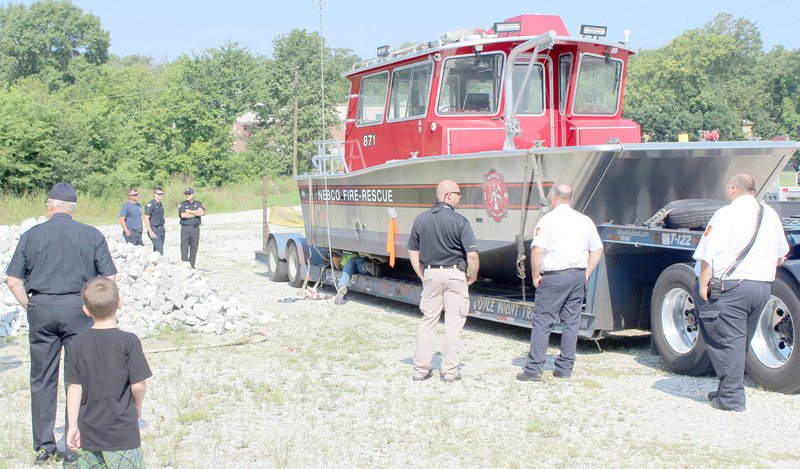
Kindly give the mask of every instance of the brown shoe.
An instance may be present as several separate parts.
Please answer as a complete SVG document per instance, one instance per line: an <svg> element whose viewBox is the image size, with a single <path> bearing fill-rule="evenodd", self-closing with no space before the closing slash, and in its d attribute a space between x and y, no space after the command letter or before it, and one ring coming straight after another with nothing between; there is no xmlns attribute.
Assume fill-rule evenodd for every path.
<svg viewBox="0 0 800 469"><path fill-rule="evenodd" d="M542 377L541 373L535 373L531 374L523 371L516 375L516 380L521 381L535 381L537 382L542 381Z"/></svg>
<svg viewBox="0 0 800 469"><path fill-rule="evenodd" d="M428 379L432 377L432 370L428 370L427 374L426 374L422 376L412 376L412 380L415 381L423 381Z"/></svg>

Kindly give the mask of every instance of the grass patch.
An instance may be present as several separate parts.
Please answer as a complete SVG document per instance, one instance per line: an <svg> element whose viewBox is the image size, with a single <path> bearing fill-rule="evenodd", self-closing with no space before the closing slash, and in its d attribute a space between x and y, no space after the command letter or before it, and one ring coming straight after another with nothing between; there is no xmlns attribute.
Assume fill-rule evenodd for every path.
<svg viewBox="0 0 800 469"><path fill-rule="evenodd" d="M282 405L284 401L281 391L266 383L260 382L256 382L252 380L246 380L244 384L246 388L251 392L255 401L263 403L269 403L277 405Z"/></svg>
<svg viewBox="0 0 800 469"><path fill-rule="evenodd" d="M210 420L211 416L210 411L208 407L201 407L203 408L190 409L179 413L177 420L179 423L188 424Z"/></svg>
<svg viewBox="0 0 800 469"><path fill-rule="evenodd" d="M176 347L187 347L197 345L198 337L189 328L182 324L180 324L175 328L165 325L159 326L155 333L150 336L150 338L156 341L165 342L169 343Z"/></svg>
<svg viewBox="0 0 800 469"><path fill-rule="evenodd" d="M208 213L221 213L260 209L263 202L261 180L243 183L231 184L217 188L195 187L197 200L202 201ZM93 196L78 192L78 207L74 215L75 220L92 225L117 224L120 206L127 200L126 194L98 196ZM47 191L43 190L20 195L0 194L0 224L15 225L28 218L46 215L45 202ZM300 205L296 182L291 178L272 179L267 188L269 205L289 206ZM162 200L167 217L177 217L177 205L184 199L183 192L185 184L179 181L173 181L164 188L165 195ZM144 204L153 198L151 187L139 187L140 203Z"/></svg>
<svg viewBox="0 0 800 469"><path fill-rule="evenodd" d="M545 420L538 417L533 417L526 425L525 430L526 432L535 434L544 438L553 438L558 437L560 433L558 425L554 422Z"/></svg>

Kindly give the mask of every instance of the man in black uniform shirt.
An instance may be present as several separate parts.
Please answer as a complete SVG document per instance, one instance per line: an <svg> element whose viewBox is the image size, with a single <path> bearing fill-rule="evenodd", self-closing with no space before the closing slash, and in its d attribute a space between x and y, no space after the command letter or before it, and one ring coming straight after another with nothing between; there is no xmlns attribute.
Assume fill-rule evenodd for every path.
<svg viewBox="0 0 800 469"><path fill-rule="evenodd" d="M93 321L82 312L81 289L88 280L101 276L114 280L117 272L104 237L96 228L74 221L71 215L76 207L77 196L73 187L66 182L53 185L46 201L48 221L33 227L22 235L6 271L9 289L23 308L27 310L31 364L30 377L33 444L37 452L36 465L45 464L50 458L63 458L68 461L73 460L76 455L58 453L54 432L61 351L75 335L90 328Z"/></svg>
<svg viewBox="0 0 800 469"><path fill-rule="evenodd" d="M479 266L478 247L473 231L467 219L454 211L461 199L460 189L454 181L444 180L437 185L437 201L431 209L416 216L407 245L411 265L424 284L420 305L423 317L419 326L416 349L413 360L413 380L418 382L432 377L431 364L435 332L443 307L445 311L445 332L442 353L441 378L445 383L461 380L459 369L460 334L469 311L469 299L468 288L477 278Z"/></svg>
<svg viewBox="0 0 800 469"><path fill-rule="evenodd" d="M205 215L205 209L200 201L195 200L195 193L192 188L188 188L183 192L186 198L179 206L179 213L181 228L181 240L180 244L181 256L181 260L190 262L193 269L195 266L196 256L199 244L200 233L201 217Z"/></svg>
<svg viewBox="0 0 800 469"><path fill-rule="evenodd" d="M153 199L145 205L144 216L144 223L146 231L152 242L153 246L153 250L163 254L163 248L165 240L165 227L164 208L161 201L164 193L162 187L155 187L153 190Z"/></svg>

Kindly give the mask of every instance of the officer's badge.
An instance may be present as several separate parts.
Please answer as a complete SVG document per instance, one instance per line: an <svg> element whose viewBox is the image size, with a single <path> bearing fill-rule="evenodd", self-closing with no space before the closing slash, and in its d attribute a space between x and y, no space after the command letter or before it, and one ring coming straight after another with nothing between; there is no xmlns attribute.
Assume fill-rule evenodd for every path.
<svg viewBox="0 0 800 469"><path fill-rule="evenodd" d="M702 236L707 237L709 235L712 227L711 225L708 225L704 232L704 235Z"/></svg>
<svg viewBox="0 0 800 469"><path fill-rule="evenodd" d="M539 236L541 230L542 229L537 227L535 230L535 232L534 236Z"/></svg>

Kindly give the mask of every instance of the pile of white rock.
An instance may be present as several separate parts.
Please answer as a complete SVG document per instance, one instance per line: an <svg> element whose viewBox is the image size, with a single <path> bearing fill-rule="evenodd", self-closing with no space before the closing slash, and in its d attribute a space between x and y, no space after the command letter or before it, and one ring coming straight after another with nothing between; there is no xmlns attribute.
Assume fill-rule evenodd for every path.
<svg viewBox="0 0 800 469"><path fill-rule="evenodd" d="M124 304L117 315L120 328L144 337L149 333L164 327L184 327L197 332L221 334L227 331L248 331L263 320L254 311L246 309L238 299L220 293L198 270L192 269L188 263L152 252L150 247L136 246L124 242L118 229L108 228L105 233L112 257L118 270L117 281ZM5 271L21 234L29 228L46 220L42 218L25 220L20 226L0 226L0 308L0 337L21 334L28 330L24 311L18 304L6 285Z"/></svg>

